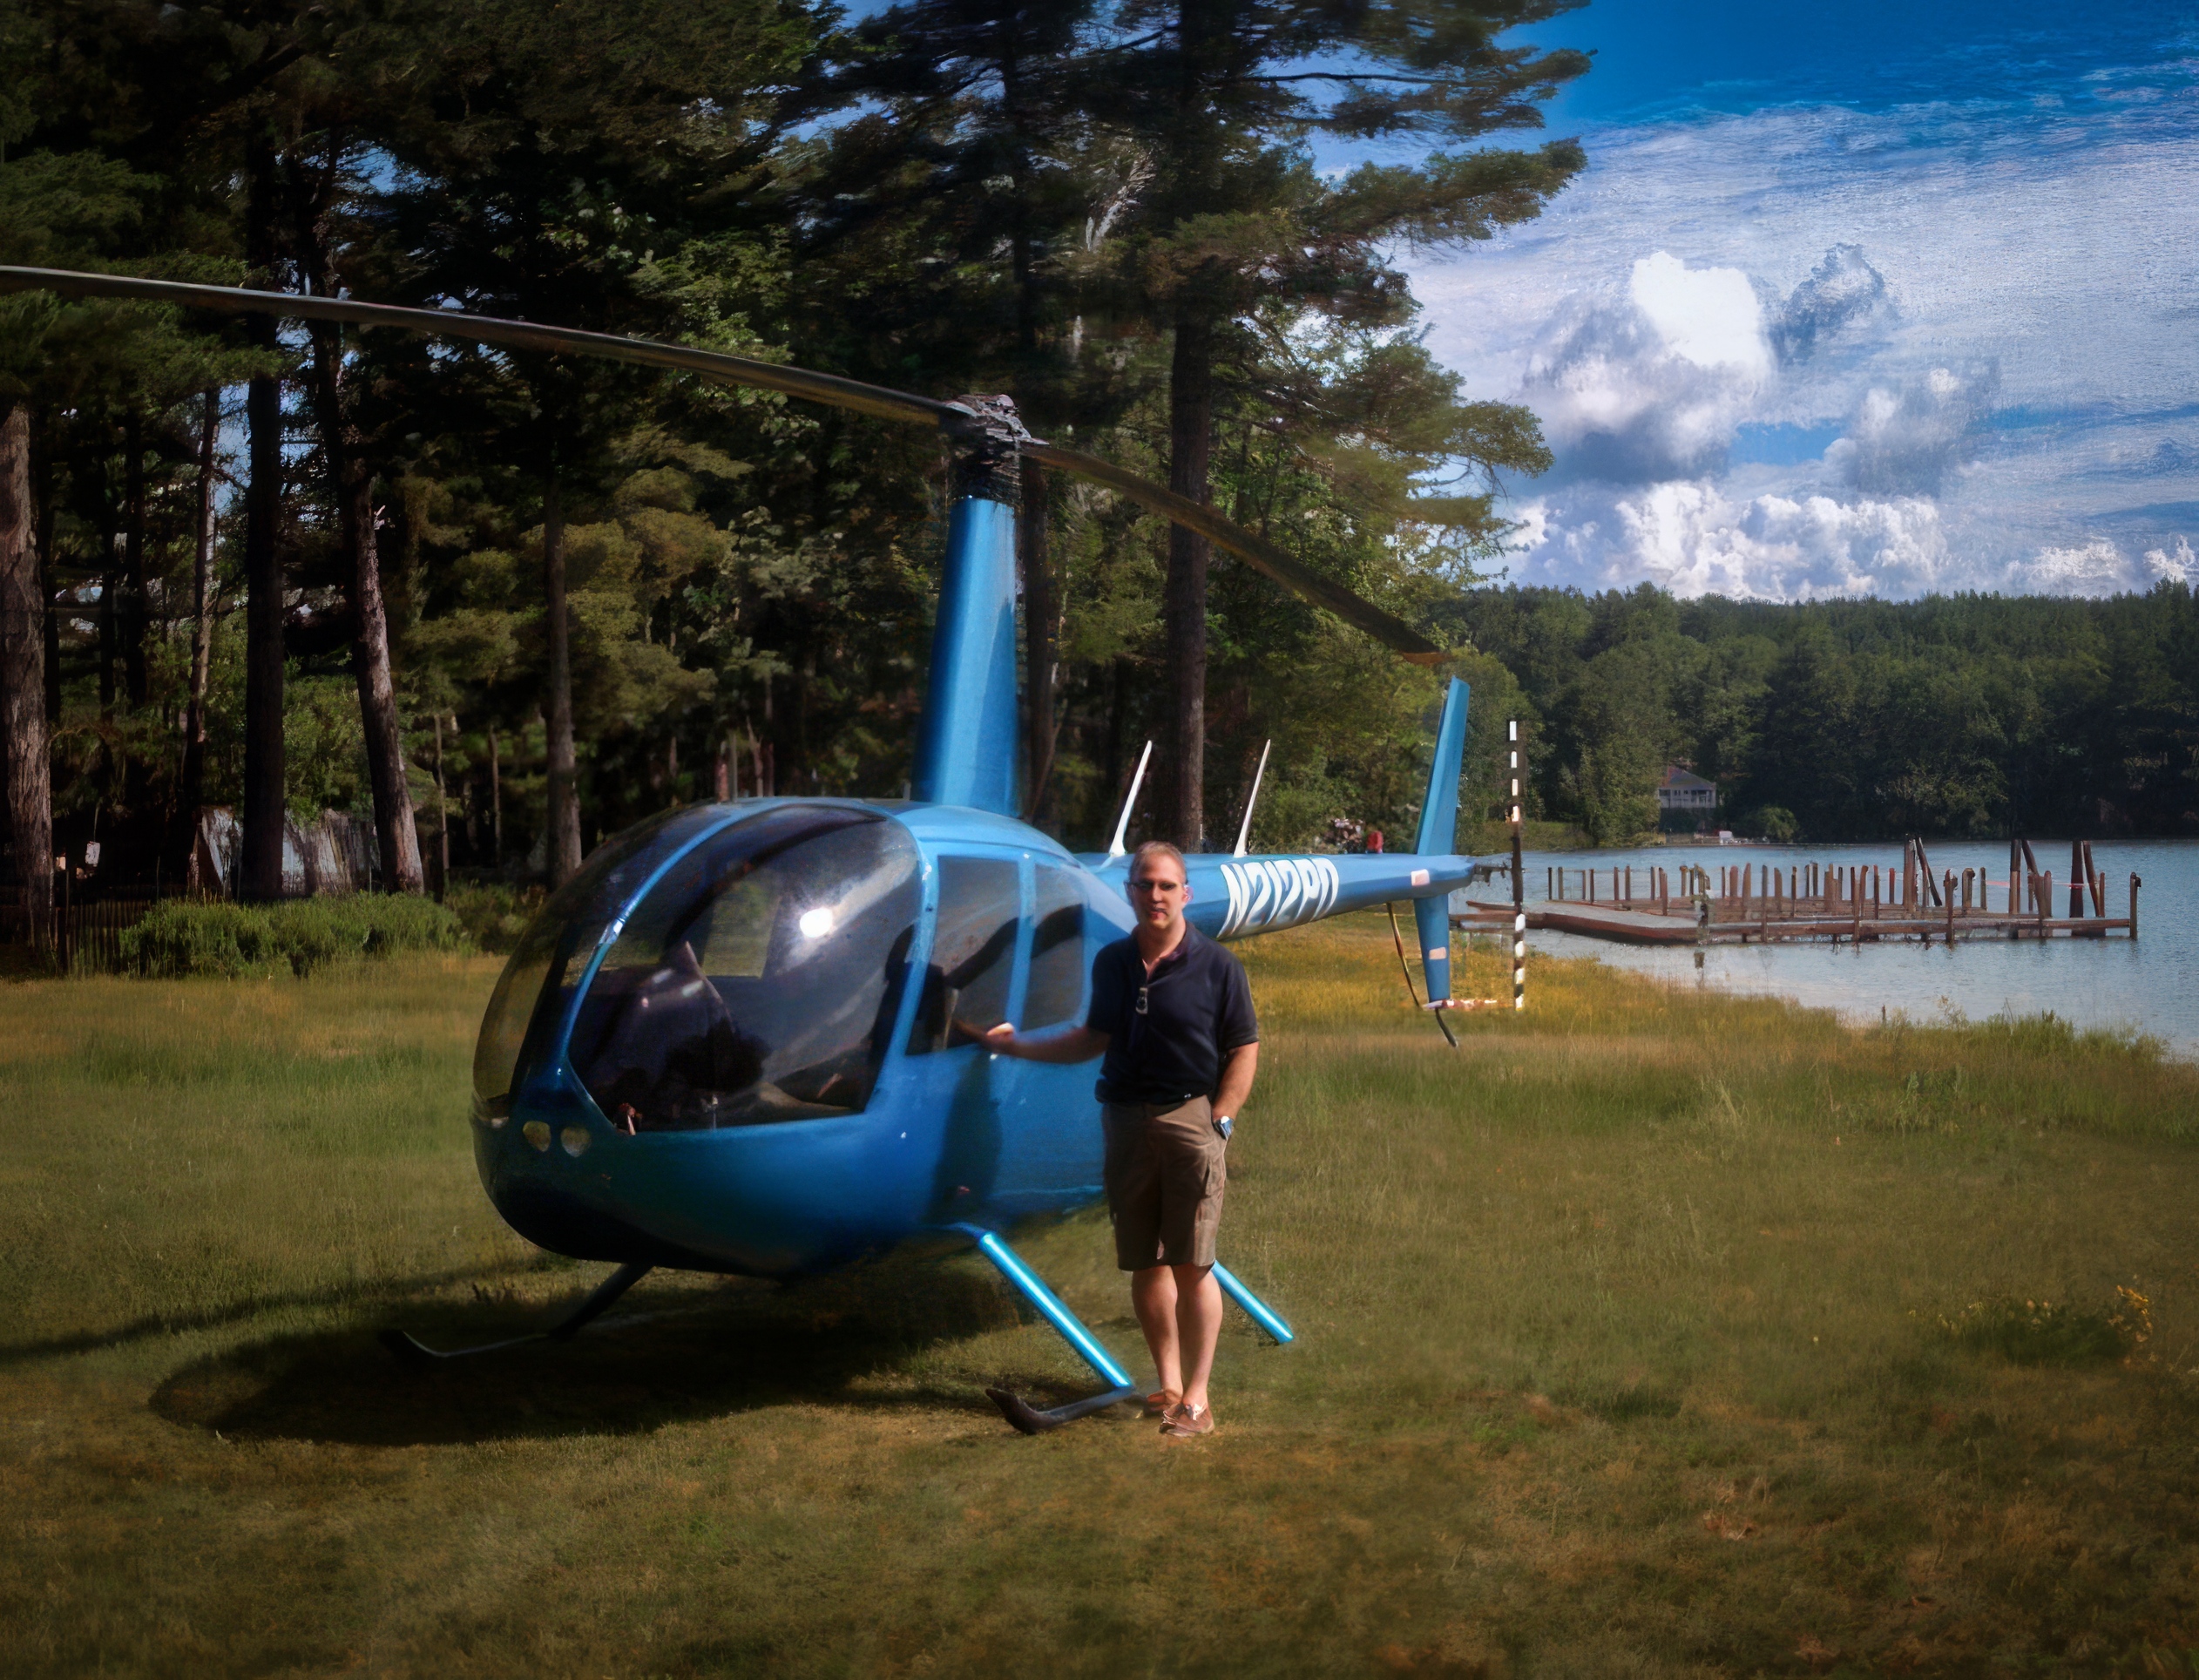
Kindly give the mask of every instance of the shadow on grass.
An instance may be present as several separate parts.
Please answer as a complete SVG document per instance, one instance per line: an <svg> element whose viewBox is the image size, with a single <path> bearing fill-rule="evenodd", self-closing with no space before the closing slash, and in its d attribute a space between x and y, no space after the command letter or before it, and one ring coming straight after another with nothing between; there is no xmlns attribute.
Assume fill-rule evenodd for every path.
<svg viewBox="0 0 2199 1680"><path fill-rule="evenodd" d="M634 1296L567 1343L538 1343L423 1370L400 1361L378 1343L375 1327L251 1343L177 1372L152 1395L152 1409L170 1421L240 1440L296 1440L359 1445L430 1445L646 1432L676 1421L780 1405L942 1409L998 1416L977 1385L947 1387L893 1378L894 1367L930 1348L1018 1324L1020 1314L992 1279L971 1269L897 1255L832 1277L786 1287L744 1279L701 1279ZM413 1309L406 1322L433 1345L457 1345L538 1328L551 1316L516 1305L495 1313L473 1304ZM1079 1392L1053 1378L1018 1372L1000 1378L1047 1404Z"/></svg>
<svg viewBox="0 0 2199 1680"><path fill-rule="evenodd" d="M314 1290L249 1295L220 1307L203 1311L147 1315L113 1328L0 1345L0 1369L46 1358L119 1348L141 1340L239 1324L268 1312L297 1308L324 1308L357 1303L390 1311L415 1292L469 1283L478 1288L484 1279L510 1279L544 1271L546 1263L535 1259L486 1267L477 1266L396 1280L377 1287L348 1281Z"/></svg>

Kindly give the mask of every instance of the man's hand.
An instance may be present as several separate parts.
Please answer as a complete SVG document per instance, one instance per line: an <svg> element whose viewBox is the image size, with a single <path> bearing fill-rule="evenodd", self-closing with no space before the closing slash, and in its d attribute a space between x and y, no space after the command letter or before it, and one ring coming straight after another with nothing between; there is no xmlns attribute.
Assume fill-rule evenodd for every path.
<svg viewBox="0 0 2199 1680"><path fill-rule="evenodd" d="M1105 1053L1110 1035L1080 1026L1064 1026L1027 1034L1019 1033L1012 1025L1005 1022L978 1035L989 1053L1020 1059L1058 1064L1072 1064L1086 1061Z"/></svg>
<svg viewBox="0 0 2199 1680"><path fill-rule="evenodd" d="M1213 1103L1213 1112L1217 1115L1237 1117L1249 1094L1257 1069L1258 1045L1256 1041L1239 1047L1226 1055L1219 1084Z"/></svg>

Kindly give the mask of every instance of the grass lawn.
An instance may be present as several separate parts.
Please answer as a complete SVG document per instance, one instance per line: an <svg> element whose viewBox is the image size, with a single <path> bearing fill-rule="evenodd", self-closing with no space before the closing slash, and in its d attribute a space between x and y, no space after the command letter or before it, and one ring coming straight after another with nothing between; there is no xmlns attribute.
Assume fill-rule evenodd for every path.
<svg viewBox="0 0 2199 1680"><path fill-rule="evenodd" d="M2045 1023L1851 1029L1778 1002L1666 990L1590 963L1538 963L1527 1014L1463 1018L1457 1053L1404 1008L1385 921L1357 917L1243 946L1266 1027L1261 1084L1235 1144L1223 1255L1298 1326L1296 1346L1264 1349L1233 1311L1219 1363L1216 1436L1178 1446L1126 1414L1030 1440L1009 1433L978 1392L990 1380L1075 1386L1079 1369L972 1258L904 1259L795 1289L660 1273L579 1340L413 1377L373 1339L391 1322L446 1338L509 1332L605 1273L542 1257L504 1230L477 1188L462 1116L471 1038L497 961L426 958L269 982L68 980L1 986L0 1670L10 1675L353 1673L411 1676L2193 1674L2199 1662L2199 1068ZM1139 1346L1097 1218L1032 1236L1023 1250L1120 1352ZM1478 953L1472 990L1497 990L1499 957Z"/></svg>

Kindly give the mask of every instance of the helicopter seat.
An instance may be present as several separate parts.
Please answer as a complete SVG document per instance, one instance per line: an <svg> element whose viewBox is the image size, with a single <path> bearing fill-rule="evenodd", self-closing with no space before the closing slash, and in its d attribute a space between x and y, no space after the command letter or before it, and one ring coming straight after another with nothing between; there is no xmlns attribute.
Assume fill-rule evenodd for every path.
<svg viewBox="0 0 2199 1680"><path fill-rule="evenodd" d="M761 1081L765 1041L741 1030L687 941L681 940L659 968L625 968L599 978L601 1038L591 1062L596 1071L596 1100L615 1128L631 1135L643 1129L686 1129L710 1124L724 1094L745 1091Z"/></svg>

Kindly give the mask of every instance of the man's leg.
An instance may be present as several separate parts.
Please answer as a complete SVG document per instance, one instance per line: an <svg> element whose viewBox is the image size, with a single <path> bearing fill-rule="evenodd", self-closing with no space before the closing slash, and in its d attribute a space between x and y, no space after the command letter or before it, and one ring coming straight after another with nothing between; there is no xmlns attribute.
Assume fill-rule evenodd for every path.
<svg viewBox="0 0 2199 1680"><path fill-rule="evenodd" d="M1170 1291L1174 1298L1175 1338L1182 1360L1183 1404L1201 1408L1208 1405L1208 1384L1223 1316L1223 1295L1210 1266L1183 1265L1171 1268Z"/></svg>
<svg viewBox="0 0 2199 1680"><path fill-rule="evenodd" d="M1157 1371L1160 1389L1181 1394L1184 1386L1178 1332L1179 1303L1176 1270L1163 1264L1133 1271L1132 1281L1133 1305Z"/></svg>

